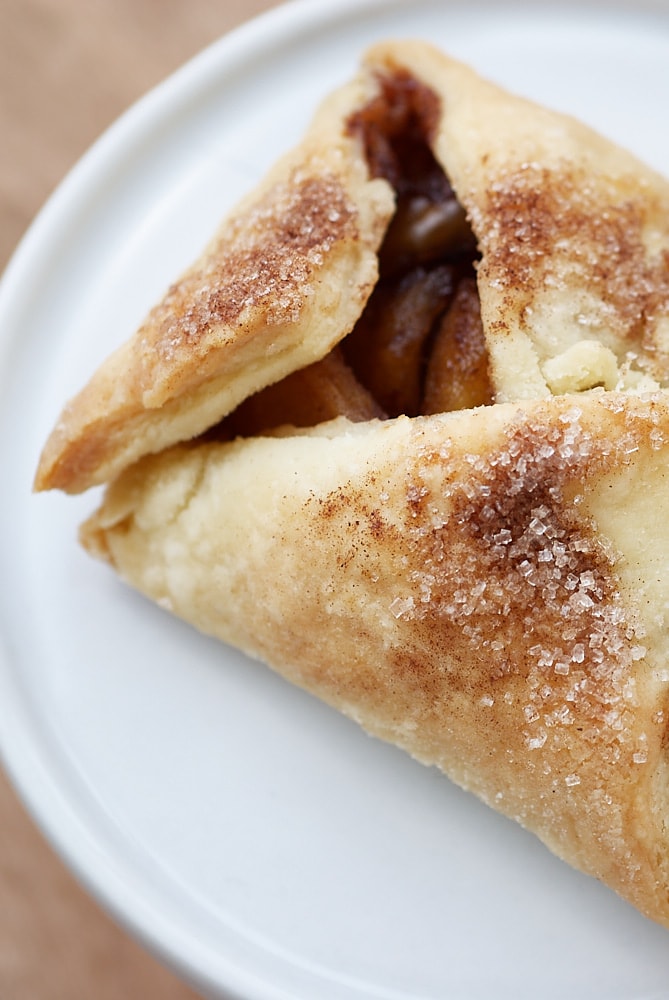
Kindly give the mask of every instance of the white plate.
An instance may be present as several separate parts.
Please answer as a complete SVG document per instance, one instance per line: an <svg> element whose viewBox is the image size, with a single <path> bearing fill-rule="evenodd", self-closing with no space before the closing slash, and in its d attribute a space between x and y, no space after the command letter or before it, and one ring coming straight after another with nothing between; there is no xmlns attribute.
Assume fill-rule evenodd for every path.
<svg viewBox="0 0 669 1000"><path fill-rule="evenodd" d="M126 589L103 567L83 556L75 542L76 525L96 499L29 494L39 448L65 397L77 388L111 346L127 336L162 289L201 247L225 209L299 136L319 97L354 71L362 47L381 36L425 36L514 89L580 115L669 173L669 14L666 3L607 3L600 6L380 0L308 0L277 9L209 49L123 117L71 174L37 220L8 270L0 295L0 416L2 588L1 594L0 731L6 765L39 821L81 879L121 921L206 994L250 1000L440 1000L448 998L644 998L669 996L669 938L605 889L556 861L535 839L393 749L370 739L343 719L242 656L192 632Z"/></svg>

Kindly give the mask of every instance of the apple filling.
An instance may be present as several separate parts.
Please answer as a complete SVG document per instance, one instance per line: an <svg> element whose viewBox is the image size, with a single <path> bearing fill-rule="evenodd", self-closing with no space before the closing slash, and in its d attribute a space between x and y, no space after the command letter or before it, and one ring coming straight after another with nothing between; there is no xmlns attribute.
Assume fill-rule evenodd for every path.
<svg viewBox="0 0 669 1000"><path fill-rule="evenodd" d="M216 437L251 436L281 425L311 426L343 415L354 421L434 413L493 403L474 268L478 256L475 238L451 186L430 148L431 129L438 113L438 97L408 74L402 72L381 78L379 95L349 119L348 130L361 141L371 176L387 179L395 191L396 209L379 251L379 278L363 312L351 333L322 360L295 372L246 400L218 427Z"/></svg>

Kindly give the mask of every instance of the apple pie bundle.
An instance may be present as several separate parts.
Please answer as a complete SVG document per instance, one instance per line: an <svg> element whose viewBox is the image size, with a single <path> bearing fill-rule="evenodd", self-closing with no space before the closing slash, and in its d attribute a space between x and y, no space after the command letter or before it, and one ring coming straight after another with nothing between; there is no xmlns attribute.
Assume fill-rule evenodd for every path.
<svg viewBox="0 0 669 1000"><path fill-rule="evenodd" d="M576 121L508 94L421 41L379 43L366 53L357 77L324 100L302 140L227 217L202 255L166 292L139 330L109 357L62 413L42 453L35 488L79 492L106 483L100 507L81 528L82 543L135 587L194 626L243 650L464 787L538 835L559 857L604 882L650 917L669 927L669 488L669 183L632 156Z"/></svg>

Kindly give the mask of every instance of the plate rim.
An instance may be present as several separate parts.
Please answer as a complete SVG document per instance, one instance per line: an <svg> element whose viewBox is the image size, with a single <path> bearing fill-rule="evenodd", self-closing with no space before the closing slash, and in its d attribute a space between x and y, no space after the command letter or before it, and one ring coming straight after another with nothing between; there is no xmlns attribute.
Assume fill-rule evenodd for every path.
<svg viewBox="0 0 669 1000"><path fill-rule="evenodd" d="M205 47L136 101L106 128L57 185L18 243L0 279L0 319L8 314L10 321L0 325L0 374L6 374L5 352L11 347L12 311L21 311L33 272L52 256L63 222L75 210L79 212L92 195L140 143L146 143L157 128L168 123L177 113L175 105L191 102L217 81L241 68L250 54L256 59L268 50L272 51L331 20L339 22L350 16L408 6L412 0L286 0L246 21ZM184 947L178 928L161 916L134 885L129 887L120 866L99 849L62 789L57 786L48 768L43 747L32 741L19 720L28 714L21 695L12 683L11 650L0 630L0 761L20 800L74 876L101 905L152 953L200 992L219 991L223 986L232 1000L289 1000L284 991L257 977L250 969L219 959L212 966L208 947L196 952L194 935ZM628 11L660 10L660 4L635 5L629 0L619 0L615 7ZM602 11L600 4L569 2L562 6ZM224 966L228 978L222 984L220 975ZM458 5L466 0L447 0ZM488 7L494 0L483 0Z"/></svg>

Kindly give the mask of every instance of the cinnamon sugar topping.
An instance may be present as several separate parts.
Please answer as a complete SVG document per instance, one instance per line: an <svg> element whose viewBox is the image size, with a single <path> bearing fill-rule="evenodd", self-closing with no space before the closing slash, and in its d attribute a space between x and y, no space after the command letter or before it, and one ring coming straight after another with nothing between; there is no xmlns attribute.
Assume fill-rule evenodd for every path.
<svg viewBox="0 0 669 1000"><path fill-rule="evenodd" d="M473 211L475 229L499 288L525 300L530 311L534 297L551 286L558 288L571 282L595 295L600 313L595 322L633 348L646 352L645 366L666 372L666 357L662 366L653 365L653 354L659 349L654 336L659 317L669 313L669 252L665 249L652 255L653 219L660 218L667 212L647 190L640 192L631 178L627 197L624 181L611 182L599 174L596 185L569 165L560 170L527 162L517 171L490 184L484 203ZM595 320L586 309L577 319L585 329Z"/></svg>
<svg viewBox="0 0 669 1000"><path fill-rule="evenodd" d="M593 739L608 744L611 761L618 760L626 742L635 695L631 666L645 655L621 595L615 555L581 513L582 496L574 494L572 483L585 481L615 458L602 452L592 434L581 425L579 409L573 408L556 424L522 420L508 428L502 444L485 455L466 455L470 476L445 487L445 499L432 486L435 467L441 470L436 482L451 480L447 444L440 454L424 453L407 486L408 532L411 570L408 588L399 590L390 609L394 616L419 627L428 644L450 645L447 637L457 634L469 649L460 684L483 684L479 698L496 700L504 693L508 704L517 704L527 750L560 746L564 729L578 725L585 756ZM634 762L642 763L643 747L633 746Z"/></svg>
<svg viewBox="0 0 669 1000"><path fill-rule="evenodd" d="M276 325L296 321L309 290L308 282L336 241L356 236L356 210L348 201L340 180L333 175L290 177L287 183L273 187L262 200L237 218L225 237L225 246L214 246L203 263L170 288L166 298L152 314L149 324L158 330L145 347L169 359L186 351L190 355L223 324L232 328L224 335L230 338L236 336L235 325L242 325L251 311L256 319L259 311L267 325Z"/></svg>

